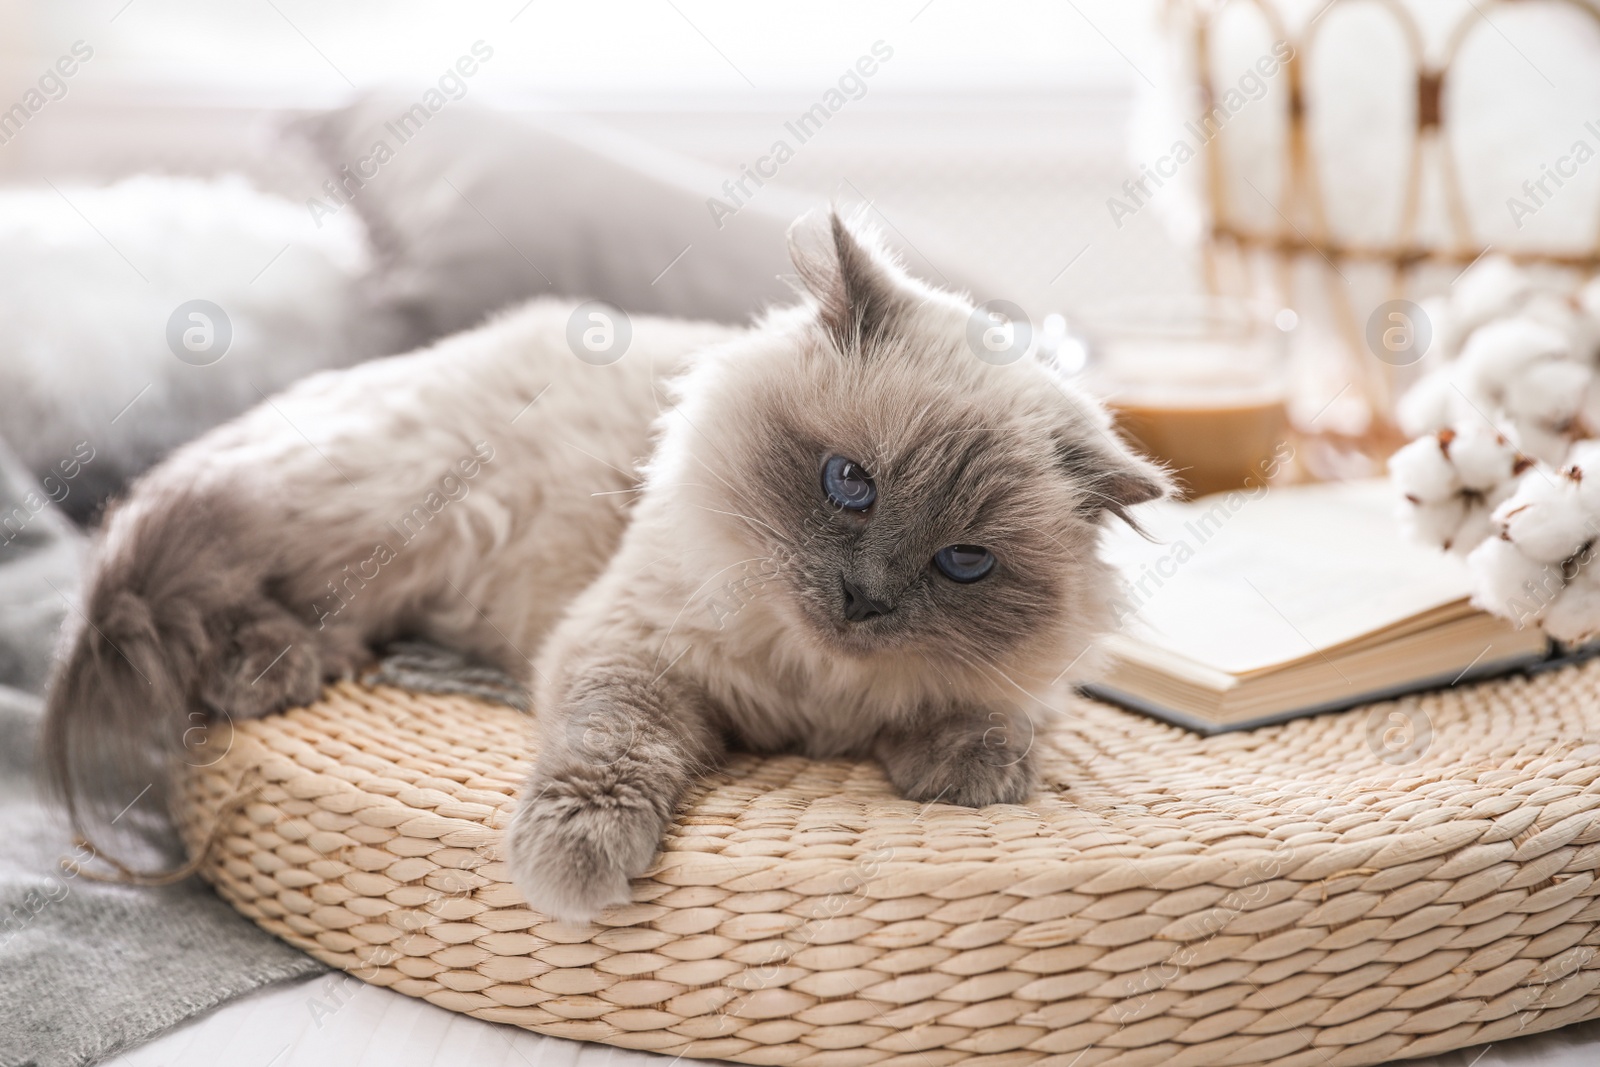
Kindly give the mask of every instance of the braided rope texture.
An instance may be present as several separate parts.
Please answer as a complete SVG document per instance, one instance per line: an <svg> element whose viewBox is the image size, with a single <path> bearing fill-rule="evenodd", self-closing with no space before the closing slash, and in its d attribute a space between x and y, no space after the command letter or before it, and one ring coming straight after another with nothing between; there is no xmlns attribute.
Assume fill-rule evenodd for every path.
<svg viewBox="0 0 1600 1067"><path fill-rule="evenodd" d="M899 800L876 763L738 755L686 801L653 869L634 884L634 902L585 927L555 923L528 909L510 884L498 843L526 769L530 721L515 711L464 698L337 684L316 705L233 727L224 757L187 775L181 818L192 847L225 819L203 873L237 909L276 935L358 978L468 1014L558 1036L681 1055L804 1067L892 1067L1368 1065L1510 1038L1600 1015L1600 814L1600 662L1207 739L1085 699L1070 698L1064 723L1034 745L1044 785L1028 804L977 810Z"/></svg>

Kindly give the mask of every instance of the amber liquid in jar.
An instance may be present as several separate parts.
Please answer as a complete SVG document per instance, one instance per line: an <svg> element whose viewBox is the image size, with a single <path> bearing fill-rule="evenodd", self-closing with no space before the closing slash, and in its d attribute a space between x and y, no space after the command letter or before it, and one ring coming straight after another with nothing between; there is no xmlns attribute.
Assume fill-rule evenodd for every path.
<svg viewBox="0 0 1600 1067"><path fill-rule="evenodd" d="M1143 331L1129 330L1103 339L1093 371L1093 383L1116 417L1119 429L1146 453L1169 468L1189 496L1257 487L1269 480L1285 457L1290 428L1280 346L1276 334L1247 321L1197 321Z"/></svg>
<svg viewBox="0 0 1600 1067"><path fill-rule="evenodd" d="M1289 423L1286 407L1282 397L1239 398L1232 403L1220 399L1210 404L1183 405L1142 402L1129 398L1113 399L1110 404L1120 430L1150 456L1169 467L1190 497L1263 485L1275 468L1274 459L1287 436Z"/></svg>

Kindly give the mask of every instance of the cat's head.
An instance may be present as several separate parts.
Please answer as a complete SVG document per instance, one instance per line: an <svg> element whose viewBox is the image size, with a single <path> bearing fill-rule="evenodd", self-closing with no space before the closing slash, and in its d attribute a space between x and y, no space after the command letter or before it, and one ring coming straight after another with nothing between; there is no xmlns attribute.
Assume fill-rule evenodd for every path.
<svg viewBox="0 0 1600 1067"><path fill-rule="evenodd" d="M744 341L707 362L685 384L677 440L691 506L711 519L730 569L707 580L705 597L734 582L738 596L723 601L730 614L757 599L791 630L794 640L827 655L870 660L909 657L936 670L1051 677L1084 651L1109 618L1113 582L1096 551L1102 523L1168 491L1168 476L1119 440L1104 409L1034 354L1000 365L981 359L968 339L973 303L910 278L869 229L830 215L797 223L790 246L807 298L801 307L773 314Z"/></svg>

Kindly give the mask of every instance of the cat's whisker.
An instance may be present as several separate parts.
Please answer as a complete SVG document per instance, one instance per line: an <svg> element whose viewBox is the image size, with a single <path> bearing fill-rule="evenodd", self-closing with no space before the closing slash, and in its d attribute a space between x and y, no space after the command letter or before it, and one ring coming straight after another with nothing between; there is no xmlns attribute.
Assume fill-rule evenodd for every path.
<svg viewBox="0 0 1600 1067"><path fill-rule="evenodd" d="M1015 686L1030 697L1040 704L1050 707L1056 715L1061 715L1062 718L1075 718L1075 720L1082 720L1084 713L1069 707L1063 707L1057 704L1049 704L1041 697L1034 693L1030 693L1015 681L1011 681L1011 685ZM1083 659L1083 653L1078 653L1074 660L1067 665L1066 669L1054 677L1045 687L1047 689L1053 689L1061 680L1062 675L1075 666L1080 659ZM991 670L1000 670L1000 673L1005 673L993 664L984 664L980 663L981 667L986 667Z"/></svg>
<svg viewBox="0 0 1600 1067"><path fill-rule="evenodd" d="M677 625L690 606L704 589L720 575L733 568L751 563L764 562L770 560L770 555L744 559L719 569L710 575L688 596L664 634L655 656L654 665L659 665L661 656Z"/></svg>
<svg viewBox="0 0 1600 1067"><path fill-rule="evenodd" d="M1016 525L1024 529L1030 530L1041 535L1050 540L1067 553L1074 563L1079 563L1078 554L1052 533L1035 523L1029 523L1016 520Z"/></svg>
<svg viewBox="0 0 1600 1067"><path fill-rule="evenodd" d="M707 464L699 456L690 454L692 459L698 464L708 473L725 487L729 492L737 494L738 490L736 486Z"/></svg>
<svg viewBox="0 0 1600 1067"><path fill-rule="evenodd" d="M791 548L786 537L779 531L770 525L738 512L723 511L697 504L695 506L706 510L735 517L758 524L771 532L778 541L780 550ZM736 487L696 455L694 461L720 482L732 493L737 493ZM684 486L694 485L701 488L710 488L692 483L678 483Z"/></svg>
<svg viewBox="0 0 1600 1067"><path fill-rule="evenodd" d="M1119 503L1113 497L1094 488L1093 484L1085 482L1077 487L1083 492L1099 499L1110 505Z"/></svg>
<svg viewBox="0 0 1600 1067"><path fill-rule="evenodd" d="M923 661L944 681L946 688L953 693L959 691L960 687L952 676L946 672L943 664L937 659L929 659Z"/></svg>
<svg viewBox="0 0 1600 1067"><path fill-rule="evenodd" d="M774 537L780 542L780 547L787 547L786 539L783 534L766 522L738 512L722 510L698 503L693 506L703 510L740 519L771 532Z"/></svg>
<svg viewBox="0 0 1600 1067"><path fill-rule="evenodd" d="M951 654L973 666L991 671L1030 700L1039 703L1043 703L1041 699L1035 694L1018 683L1006 672L996 664L989 661L973 650L969 649L951 649Z"/></svg>
<svg viewBox="0 0 1600 1067"><path fill-rule="evenodd" d="M628 488L604 491L597 491L590 494L590 497L644 492L650 487L649 483L642 481L638 484ZM674 488L710 488L700 483L681 482L671 483Z"/></svg>
<svg viewBox="0 0 1600 1067"><path fill-rule="evenodd" d="M558 443L573 449L636 482L640 481L637 472L627 471L592 453L566 440L562 440Z"/></svg>
<svg viewBox="0 0 1600 1067"><path fill-rule="evenodd" d="M717 452L720 458L731 467L734 466L729 456L720 448L688 418L680 406L674 408L672 413L678 415L698 435ZM726 487L731 492L738 492L737 488L708 465L696 455L691 452L691 457L703 468Z"/></svg>
<svg viewBox="0 0 1600 1067"><path fill-rule="evenodd" d="M644 565L630 572L629 577L630 580L637 577L657 564L670 557L666 555L662 555L657 557Z"/></svg>
<svg viewBox="0 0 1600 1067"><path fill-rule="evenodd" d="M1027 746L1013 763L1021 763L1034 748L1034 740L1038 735L1038 722L1026 703L1010 709L1027 723ZM1040 705L1046 704L1016 682L1010 675L991 662L984 661L974 653L964 655L958 651L955 656L968 664L992 670Z"/></svg>

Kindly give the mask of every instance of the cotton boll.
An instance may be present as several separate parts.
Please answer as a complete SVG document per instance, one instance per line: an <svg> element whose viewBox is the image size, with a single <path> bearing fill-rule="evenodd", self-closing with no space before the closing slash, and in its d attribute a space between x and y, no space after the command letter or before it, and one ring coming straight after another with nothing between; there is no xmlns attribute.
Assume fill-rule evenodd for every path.
<svg viewBox="0 0 1600 1067"><path fill-rule="evenodd" d="M1431 342L1423 357L1433 359L1441 363L1454 360L1458 353L1465 334L1462 328L1462 317L1453 307L1448 299L1440 297L1430 297L1420 301L1418 305L1431 330Z"/></svg>
<svg viewBox="0 0 1600 1067"><path fill-rule="evenodd" d="M1579 312L1574 318L1570 333L1572 340L1572 352L1575 359L1584 364L1593 366L1600 361L1600 320L1586 312Z"/></svg>
<svg viewBox="0 0 1600 1067"><path fill-rule="evenodd" d="M1466 561L1473 578L1472 605L1492 614L1509 619L1520 627L1540 619L1551 602L1560 592L1563 584L1558 566L1540 563L1522 554L1513 543L1497 538L1490 538L1482 543L1469 554Z"/></svg>
<svg viewBox="0 0 1600 1067"><path fill-rule="evenodd" d="M1579 414L1579 424L1575 429L1576 433L1591 432L1600 426L1600 389L1591 388L1586 395L1583 408Z"/></svg>
<svg viewBox="0 0 1600 1067"><path fill-rule="evenodd" d="M1579 289L1574 298L1574 302L1580 313L1592 323L1600 326L1600 276L1591 279Z"/></svg>
<svg viewBox="0 0 1600 1067"><path fill-rule="evenodd" d="M1421 378L1403 395L1397 406L1397 416L1400 427L1408 437L1419 437L1436 433L1460 420L1463 403L1460 393L1456 389L1450 368L1441 368Z"/></svg>
<svg viewBox="0 0 1600 1067"><path fill-rule="evenodd" d="M1507 257L1493 255L1483 257L1464 272L1453 285L1451 305L1468 329L1514 312L1534 290L1533 280Z"/></svg>
<svg viewBox="0 0 1600 1067"><path fill-rule="evenodd" d="M1532 319L1517 317L1490 322L1475 331L1466 342L1461 353L1458 382L1466 391L1498 408L1502 403L1507 387L1533 363L1545 359L1567 357L1569 349L1568 340L1560 330Z"/></svg>
<svg viewBox="0 0 1600 1067"><path fill-rule="evenodd" d="M1525 368L1505 385L1504 403L1507 414L1519 423L1529 422L1554 431L1564 430L1578 418L1594 374L1589 367L1562 359L1541 361Z"/></svg>
<svg viewBox="0 0 1600 1067"><path fill-rule="evenodd" d="M1531 293L1517 312L1517 316L1533 319L1565 332L1569 331L1579 311L1575 301L1551 290L1540 290Z"/></svg>
<svg viewBox="0 0 1600 1067"><path fill-rule="evenodd" d="M1567 355L1567 339L1563 331L1545 322L1527 316L1515 316L1486 323L1475 332L1466 347L1477 353L1480 359L1491 359L1502 364L1548 357L1562 357Z"/></svg>
<svg viewBox="0 0 1600 1067"><path fill-rule="evenodd" d="M1585 309L1579 295L1565 296L1552 292L1540 292L1531 297L1519 314L1546 324L1562 332L1568 339L1570 354L1580 363L1593 364L1600 341L1600 319Z"/></svg>
<svg viewBox="0 0 1600 1067"><path fill-rule="evenodd" d="M1572 447L1569 454L1569 465L1575 467L1587 473L1591 471L1600 472L1600 440L1589 439L1576 442Z"/></svg>
<svg viewBox="0 0 1600 1067"><path fill-rule="evenodd" d="M1459 544L1459 532L1468 513L1469 505L1465 498L1458 495L1434 502L1422 502L1402 501L1397 512L1397 518L1406 536L1417 543L1435 546L1448 551Z"/></svg>
<svg viewBox="0 0 1600 1067"><path fill-rule="evenodd" d="M1433 503L1453 499L1462 487L1456 467L1447 454L1448 430L1443 434L1420 437L1403 447L1390 457L1389 464L1391 479L1404 496L1422 503Z"/></svg>
<svg viewBox="0 0 1600 1067"><path fill-rule="evenodd" d="M1456 470L1461 488L1480 493L1487 493L1511 481L1529 466L1528 462L1508 439L1481 423L1475 423L1462 426L1446 444L1445 451Z"/></svg>
<svg viewBox="0 0 1600 1067"><path fill-rule="evenodd" d="M1565 466L1572 442L1571 437L1563 431L1552 429L1536 423L1516 423L1509 429L1516 448L1524 455L1554 469Z"/></svg>
<svg viewBox="0 0 1600 1067"><path fill-rule="evenodd" d="M1587 641L1600 632L1600 567L1592 565L1583 567L1546 608L1543 617L1543 627L1550 636L1567 643L1579 643Z"/></svg>
<svg viewBox="0 0 1600 1067"><path fill-rule="evenodd" d="M1548 474L1537 470L1524 478L1513 495L1496 509L1492 518L1504 537L1529 558L1542 563L1559 563L1572 557L1595 536L1596 523L1579 500L1579 482L1563 474Z"/></svg>
<svg viewBox="0 0 1600 1067"><path fill-rule="evenodd" d="M1600 518L1600 441L1589 440L1577 442L1568 453L1566 470L1569 476L1577 481L1579 502L1589 514Z"/></svg>
<svg viewBox="0 0 1600 1067"><path fill-rule="evenodd" d="M1447 549L1459 555L1466 555L1485 540L1499 537L1499 529L1493 519L1494 511L1515 492L1516 482L1508 482L1485 495L1466 494L1462 497L1466 505L1463 516Z"/></svg>

